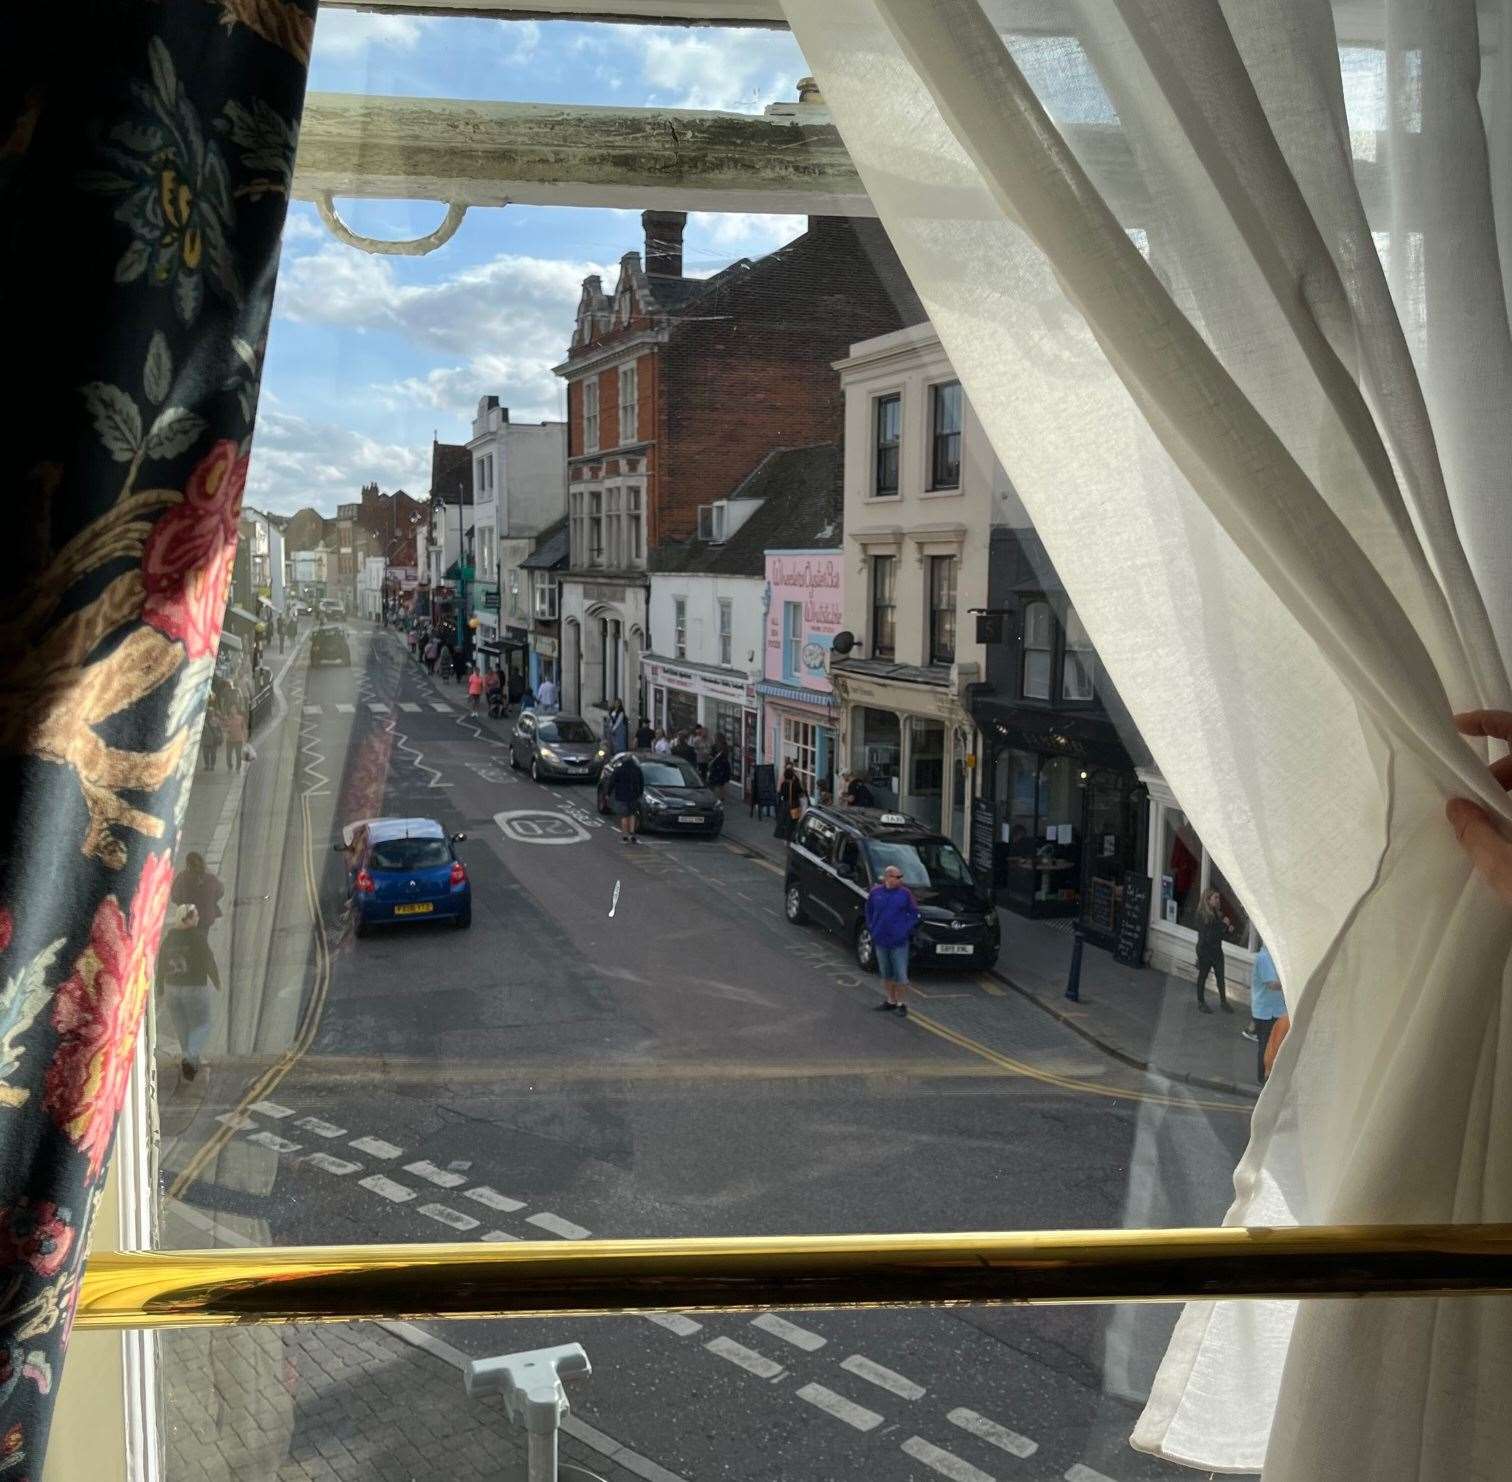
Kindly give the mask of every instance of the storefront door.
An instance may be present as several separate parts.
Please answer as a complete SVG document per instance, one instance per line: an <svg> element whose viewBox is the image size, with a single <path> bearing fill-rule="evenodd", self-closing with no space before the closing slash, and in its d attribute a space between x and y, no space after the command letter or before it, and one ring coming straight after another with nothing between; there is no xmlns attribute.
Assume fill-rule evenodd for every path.
<svg viewBox="0 0 1512 1482"><path fill-rule="evenodd" d="M721 701L710 700L707 705L710 716L708 728L712 736L723 736L729 749L732 782L743 787L749 762L746 752L745 736L746 732L745 718L747 714L743 706ZM752 732L754 735L754 713L752 713Z"/></svg>
<svg viewBox="0 0 1512 1482"><path fill-rule="evenodd" d="M698 697L691 692L669 687L665 693L666 727L669 739L675 740L678 733L684 731L690 733L698 723Z"/></svg>

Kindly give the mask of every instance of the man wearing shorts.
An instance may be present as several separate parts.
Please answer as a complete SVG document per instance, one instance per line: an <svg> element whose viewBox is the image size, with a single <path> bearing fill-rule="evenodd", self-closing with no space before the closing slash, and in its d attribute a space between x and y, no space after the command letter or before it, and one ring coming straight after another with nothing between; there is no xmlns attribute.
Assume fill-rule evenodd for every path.
<svg viewBox="0 0 1512 1482"><path fill-rule="evenodd" d="M910 941L920 919L917 903L903 882L901 872L896 866L888 866L883 871L880 883L873 887L868 896L865 911L866 925L872 941L885 992L885 1000L874 1007L879 1011L893 1011L906 1018L908 1012L905 999L908 982L908 958Z"/></svg>

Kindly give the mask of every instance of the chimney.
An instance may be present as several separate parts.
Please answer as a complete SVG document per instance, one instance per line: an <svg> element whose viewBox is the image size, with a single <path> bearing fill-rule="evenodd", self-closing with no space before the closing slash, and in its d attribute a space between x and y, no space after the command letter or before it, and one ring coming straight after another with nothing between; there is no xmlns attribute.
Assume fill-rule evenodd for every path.
<svg viewBox="0 0 1512 1482"><path fill-rule="evenodd" d="M647 276L682 277L683 234L688 214L681 212L646 210L642 215L644 234L644 263Z"/></svg>

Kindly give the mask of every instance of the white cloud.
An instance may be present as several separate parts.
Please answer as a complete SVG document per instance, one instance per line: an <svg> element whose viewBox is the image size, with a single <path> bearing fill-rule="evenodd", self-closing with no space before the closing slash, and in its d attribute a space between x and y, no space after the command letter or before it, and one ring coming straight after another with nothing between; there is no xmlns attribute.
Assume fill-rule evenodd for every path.
<svg viewBox="0 0 1512 1482"><path fill-rule="evenodd" d="M384 489L405 488L418 496L429 488L429 449L385 443L343 427L314 422L282 409L277 398L264 393L257 418L245 502L263 511L288 514L308 505L330 515L339 503L356 499L362 484L376 479Z"/></svg>
<svg viewBox="0 0 1512 1482"><path fill-rule="evenodd" d="M685 272L700 276L718 270L736 257L761 257L801 235L807 228L806 217L765 213L734 213L692 212L689 218L685 236Z"/></svg>
<svg viewBox="0 0 1512 1482"><path fill-rule="evenodd" d="M355 11L329 8L319 11L315 35L314 54L318 60L348 60L380 47L412 52L426 32L420 20L400 15L378 15Z"/></svg>
<svg viewBox="0 0 1512 1482"><path fill-rule="evenodd" d="M728 29L694 30L624 26L631 51L639 55L643 80L653 91L649 103L689 108L760 113L768 103L796 98L796 81L809 70L793 37L786 31Z"/></svg>

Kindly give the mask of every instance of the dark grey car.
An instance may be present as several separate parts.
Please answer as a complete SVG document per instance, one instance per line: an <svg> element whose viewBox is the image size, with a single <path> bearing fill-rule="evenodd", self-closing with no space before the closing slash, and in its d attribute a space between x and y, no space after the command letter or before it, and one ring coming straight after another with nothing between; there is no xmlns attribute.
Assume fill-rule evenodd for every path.
<svg viewBox="0 0 1512 1482"><path fill-rule="evenodd" d="M516 720L510 743L510 765L516 770L527 769L536 782L552 777L595 781L608 755L608 748L581 717L524 710Z"/></svg>

